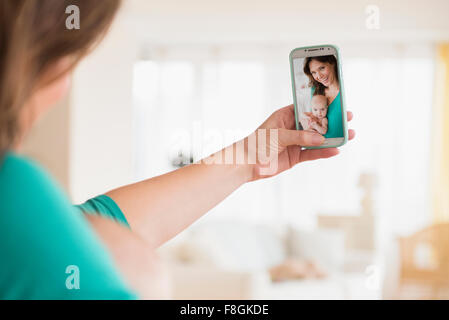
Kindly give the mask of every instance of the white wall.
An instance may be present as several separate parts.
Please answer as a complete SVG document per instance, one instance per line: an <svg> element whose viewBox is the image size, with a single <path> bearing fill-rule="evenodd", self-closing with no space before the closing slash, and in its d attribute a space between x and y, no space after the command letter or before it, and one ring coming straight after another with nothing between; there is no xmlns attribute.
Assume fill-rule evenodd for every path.
<svg viewBox="0 0 449 320"><path fill-rule="evenodd" d="M74 76L71 104L70 179L70 187L73 200L79 202L131 181L133 160L132 153L133 149L132 116L132 78L133 64L137 57L137 47L131 33L127 31L126 23L119 17L108 36L97 50L80 65Z"/></svg>
<svg viewBox="0 0 449 320"><path fill-rule="evenodd" d="M227 42L252 43L284 43L288 42L309 43L352 41L413 42L425 40L438 41L449 39L449 20L447 16L449 9L449 1L445 0L414 1L408 0L344 0L340 1L328 0L315 1L293 0L247 0L243 1L237 0L220 1L214 0L192 0L188 1L166 0L130 0L126 9L132 19L136 32L152 43L212 42L219 43ZM366 5L378 5L380 12L380 30L370 30L366 28Z"/></svg>

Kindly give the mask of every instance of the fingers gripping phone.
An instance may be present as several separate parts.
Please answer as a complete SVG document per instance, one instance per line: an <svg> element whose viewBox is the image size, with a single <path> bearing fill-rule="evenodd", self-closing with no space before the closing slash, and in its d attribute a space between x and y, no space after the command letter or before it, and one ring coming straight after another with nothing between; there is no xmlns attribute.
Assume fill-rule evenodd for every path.
<svg viewBox="0 0 449 320"><path fill-rule="evenodd" d="M325 137L325 141L322 146L312 148L322 148L339 147L345 144L348 138L347 127L347 119L344 94L343 78L341 68L341 64L339 51L337 47L333 45L323 45L319 46L303 47L292 50L290 54L290 64L295 113L296 130L306 130L316 132L321 134Z"/></svg>

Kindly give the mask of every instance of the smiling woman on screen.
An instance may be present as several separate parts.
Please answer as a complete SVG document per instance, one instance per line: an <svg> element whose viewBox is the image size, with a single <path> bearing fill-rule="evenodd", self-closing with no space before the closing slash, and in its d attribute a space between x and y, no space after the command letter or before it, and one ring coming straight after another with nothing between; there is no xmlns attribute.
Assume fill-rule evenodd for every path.
<svg viewBox="0 0 449 320"><path fill-rule="evenodd" d="M340 84L338 76L337 61L334 55L327 55L325 56L309 57L304 60L304 73L309 77L309 85L312 89L312 96L322 95L327 98L327 113L328 125L327 132L324 134L325 138L331 138L344 137L343 129L341 100L340 95Z"/></svg>

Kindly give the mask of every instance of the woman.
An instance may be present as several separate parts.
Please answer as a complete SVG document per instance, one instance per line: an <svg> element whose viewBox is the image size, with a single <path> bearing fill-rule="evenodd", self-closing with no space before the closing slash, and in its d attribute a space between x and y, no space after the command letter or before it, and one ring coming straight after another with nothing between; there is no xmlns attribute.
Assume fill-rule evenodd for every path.
<svg viewBox="0 0 449 320"><path fill-rule="evenodd" d="M304 62L303 72L309 77L309 86L312 87L312 95L324 95L327 99L328 108L327 112L328 126L326 134L323 136L326 138L331 138L344 137L343 128L343 121L341 103L339 78L338 77L337 61L334 55L325 55L327 56L307 57Z"/></svg>
<svg viewBox="0 0 449 320"><path fill-rule="evenodd" d="M190 225L244 183L280 173L300 162L336 156L338 149L301 150L301 146L315 146L323 143L323 137L317 133L294 131L294 106L288 106L274 113L257 131L258 146L253 145L251 136L197 163L164 175L113 190L76 207L69 203L68 198L42 168L18 154L22 140L38 118L67 92L71 72L79 60L87 54L106 32L119 6L119 0L1 0L0 5L0 142L0 299L124 299L165 297L167 285L163 272L154 253L155 249ZM67 30L65 26L65 8L70 5L78 5L81 15L81 30ZM237 161L237 155L226 164L219 164L216 160L226 152L236 150L243 145L243 161ZM273 152L263 162L258 154L268 148ZM266 133L262 129L279 129Z"/></svg>

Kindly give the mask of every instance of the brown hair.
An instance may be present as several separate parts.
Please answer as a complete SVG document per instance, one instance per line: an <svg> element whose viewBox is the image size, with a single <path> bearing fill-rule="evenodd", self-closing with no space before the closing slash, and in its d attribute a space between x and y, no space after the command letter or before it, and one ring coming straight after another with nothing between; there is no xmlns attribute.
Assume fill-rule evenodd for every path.
<svg viewBox="0 0 449 320"><path fill-rule="evenodd" d="M120 5L121 0L0 0L0 158L14 143L20 130L19 125L19 116L24 105L36 90L46 85L74 67L81 58L87 54L106 33ZM70 56L72 64L63 73L45 83L41 81L44 74L61 59ZM69 30L66 26L66 19L70 16L66 12L66 8L71 5L75 5L79 8L80 16L80 29Z"/></svg>
<svg viewBox="0 0 449 320"><path fill-rule="evenodd" d="M337 64L337 60L334 55L324 55L326 56L308 57L304 60L304 66L303 70L306 75L308 76L309 80L309 87L313 87L315 88L314 95L325 95L325 86L319 82L314 79L311 73L310 68L310 62L314 60L324 63L328 63L332 65L333 67L334 73L337 81L339 81L338 68Z"/></svg>

